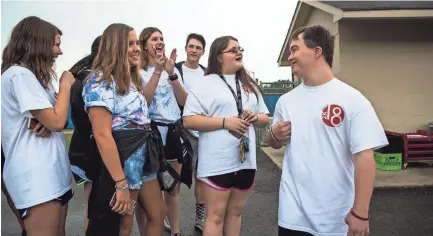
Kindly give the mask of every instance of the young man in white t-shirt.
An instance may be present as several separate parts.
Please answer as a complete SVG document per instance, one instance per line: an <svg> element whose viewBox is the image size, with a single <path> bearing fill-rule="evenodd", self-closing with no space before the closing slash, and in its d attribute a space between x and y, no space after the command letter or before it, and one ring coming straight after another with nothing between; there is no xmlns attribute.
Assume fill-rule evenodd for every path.
<svg viewBox="0 0 433 236"><path fill-rule="evenodd" d="M375 179L375 163L372 150L388 145L388 141L381 124L371 104L360 92L334 77L331 69L334 49L334 40L329 31L321 26L312 26L299 29L293 33L290 43L290 55L288 59L294 74L303 79L303 83L293 90L281 97L277 102L272 125L265 140L275 149L287 144L284 156L280 186L278 222L280 236L293 235L306 235L347 236L369 235L369 206Z"/></svg>
<svg viewBox="0 0 433 236"><path fill-rule="evenodd" d="M186 91L189 92L194 85L199 81L203 79L206 68L199 63L200 60L205 51L206 42L203 36L195 33L192 33L188 35L186 42L185 49L187 56L186 61L182 61L176 64L176 67L181 74L181 75ZM205 213L205 203L203 191L203 184L199 181L195 181L195 186L196 208L195 227L203 232ZM194 155L193 160L194 170L194 174L196 177L196 168L198 153L198 141L199 135L198 131L189 130L189 139L191 143L193 149Z"/></svg>

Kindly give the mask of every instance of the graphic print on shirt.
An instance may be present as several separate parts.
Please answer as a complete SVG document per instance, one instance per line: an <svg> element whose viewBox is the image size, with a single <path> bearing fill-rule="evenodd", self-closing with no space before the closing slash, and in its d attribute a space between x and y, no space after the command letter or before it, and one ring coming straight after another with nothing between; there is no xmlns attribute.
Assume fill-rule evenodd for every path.
<svg viewBox="0 0 433 236"><path fill-rule="evenodd" d="M327 126L332 127L336 127L340 126L343 122L345 117L345 113L343 108L339 105L335 104L327 104L322 110L322 120Z"/></svg>
<svg viewBox="0 0 433 236"><path fill-rule="evenodd" d="M151 105L149 108L149 112L152 114L157 113L158 110L167 110L167 108L169 112L173 112L175 113L178 111L173 111L169 108L170 103L174 103L178 104L174 96L170 96L169 93L170 93L172 89L170 84L169 83L162 85L164 84L159 83L155 91L154 98L155 99L152 99Z"/></svg>

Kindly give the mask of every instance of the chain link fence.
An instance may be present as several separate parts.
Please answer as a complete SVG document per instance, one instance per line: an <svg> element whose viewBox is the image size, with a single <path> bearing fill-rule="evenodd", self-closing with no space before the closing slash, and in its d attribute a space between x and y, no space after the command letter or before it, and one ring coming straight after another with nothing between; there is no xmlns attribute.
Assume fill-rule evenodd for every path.
<svg viewBox="0 0 433 236"><path fill-rule="evenodd" d="M266 132L269 128L272 123L272 117L269 117L269 121L268 125L262 128L255 128L256 136L256 147L260 147L267 146L264 142L265 137L266 133Z"/></svg>

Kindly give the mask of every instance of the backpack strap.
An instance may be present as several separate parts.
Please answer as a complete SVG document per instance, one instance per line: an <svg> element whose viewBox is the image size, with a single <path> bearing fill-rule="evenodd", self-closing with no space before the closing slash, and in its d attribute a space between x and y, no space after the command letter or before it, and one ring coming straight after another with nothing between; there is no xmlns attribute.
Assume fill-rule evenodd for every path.
<svg viewBox="0 0 433 236"><path fill-rule="evenodd" d="M206 70L207 68L200 64L199 65L206 74Z"/></svg>
<svg viewBox="0 0 433 236"><path fill-rule="evenodd" d="M182 64L183 65L185 61L183 61L176 63L175 66L178 70L181 76L182 80L183 83L184 81L182 68Z"/></svg>
<svg viewBox="0 0 433 236"><path fill-rule="evenodd" d="M184 78L183 74L182 65L183 65L185 61L183 61L176 63L175 66L178 70L182 78L182 82L184 82ZM202 69L205 73L207 68L200 64L199 65Z"/></svg>

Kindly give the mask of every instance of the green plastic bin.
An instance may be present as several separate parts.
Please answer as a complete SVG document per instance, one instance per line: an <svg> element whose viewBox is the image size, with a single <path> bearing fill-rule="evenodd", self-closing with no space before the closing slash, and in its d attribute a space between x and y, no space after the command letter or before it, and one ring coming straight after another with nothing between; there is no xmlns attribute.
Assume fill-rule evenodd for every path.
<svg viewBox="0 0 433 236"><path fill-rule="evenodd" d="M374 155L375 160L377 169L385 171L392 171L401 170L402 168L402 153L394 153L384 154L379 152L375 152Z"/></svg>

